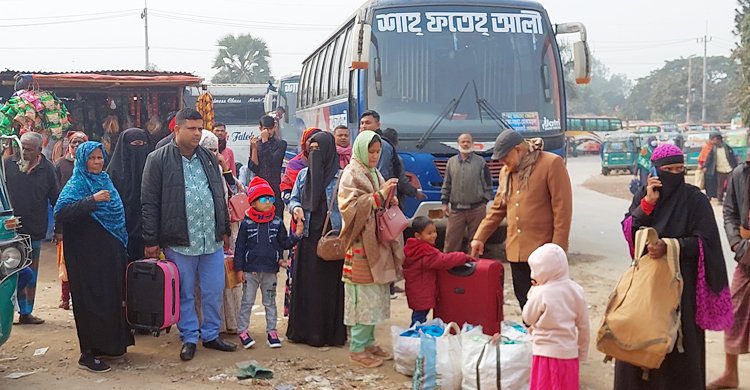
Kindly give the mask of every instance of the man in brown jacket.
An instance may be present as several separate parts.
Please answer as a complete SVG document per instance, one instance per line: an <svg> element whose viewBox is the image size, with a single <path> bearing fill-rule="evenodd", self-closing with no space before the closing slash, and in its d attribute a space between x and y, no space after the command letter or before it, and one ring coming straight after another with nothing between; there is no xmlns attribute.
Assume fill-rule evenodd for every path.
<svg viewBox="0 0 750 390"><path fill-rule="evenodd" d="M514 291L522 309L527 300L527 294L531 286L530 269L527 262L529 255L536 249L546 243L555 243L567 252L572 214L572 193L570 180L563 160L557 155L542 151L542 140L526 140L518 133L511 130L504 130L497 138L492 158L503 162L504 166L499 177L499 187L492 206L478 228L471 243L471 255L475 257L483 254L485 243L506 216L508 225L506 243L506 251L508 260L511 264Z"/></svg>

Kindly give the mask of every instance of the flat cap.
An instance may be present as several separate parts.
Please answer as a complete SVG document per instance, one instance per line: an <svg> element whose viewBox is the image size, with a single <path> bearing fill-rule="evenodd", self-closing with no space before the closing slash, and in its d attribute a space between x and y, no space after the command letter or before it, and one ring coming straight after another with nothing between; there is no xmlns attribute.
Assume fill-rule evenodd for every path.
<svg viewBox="0 0 750 390"><path fill-rule="evenodd" d="M508 130L506 129L498 135L495 142L494 151L492 158L494 160L499 160L506 156L508 152L516 146L524 142L525 141L524 137L517 132L513 130Z"/></svg>

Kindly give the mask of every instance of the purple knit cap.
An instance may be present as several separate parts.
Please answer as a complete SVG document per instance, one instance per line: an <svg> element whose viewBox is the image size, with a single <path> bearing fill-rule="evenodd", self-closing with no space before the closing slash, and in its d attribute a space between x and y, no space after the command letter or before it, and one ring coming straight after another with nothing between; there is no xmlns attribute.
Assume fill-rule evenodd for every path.
<svg viewBox="0 0 750 390"><path fill-rule="evenodd" d="M655 167L659 167L667 165L680 163L684 163L684 156L682 150L676 146L671 144L662 144L655 148L651 156L651 160Z"/></svg>

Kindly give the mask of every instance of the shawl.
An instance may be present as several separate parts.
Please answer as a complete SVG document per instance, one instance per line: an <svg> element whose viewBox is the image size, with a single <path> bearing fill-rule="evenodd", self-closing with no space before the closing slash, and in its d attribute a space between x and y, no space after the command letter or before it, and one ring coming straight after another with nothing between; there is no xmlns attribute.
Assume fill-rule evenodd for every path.
<svg viewBox="0 0 750 390"><path fill-rule="evenodd" d="M364 247L367 260L375 284L387 284L398 280L401 276L403 260L404 260L403 243L401 239L387 243L381 243L376 236L376 225L375 212L379 201L375 186L372 180L373 170L363 164L358 160L354 159L343 171L340 180L338 192L338 204L342 217L343 227L339 236L345 248L349 249L357 239L361 240ZM384 181L379 172L375 171L378 188ZM364 132L373 134L375 132Z"/></svg>
<svg viewBox="0 0 750 390"><path fill-rule="evenodd" d="M312 210L321 206L321 202L325 203L326 197L326 189L338 172L339 168L338 160L335 145L335 140L332 134L327 132L319 132L313 136L311 140L319 144L319 149L310 151L308 173L305 177L305 181L302 192L302 206L304 210Z"/></svg>
<svg viewBox="0 0 750 390"><path fill-rule="evenodd" d="M339 155L339 160L340 168L342 169L346 167L350 162L352 157L352 146L351 144L347 147L342 147L337 145L336 147L338 155Z"/></svg>
<svg viewBox="0 0 750 390"><path fill-rule="evenodd" d="M529 149L529 151L526 155L522 157L518 164L517 170L519 177L519 190L525 190L528 186L528 181L537 161L543 150L543 140L540 138L536 138L526 141ZM501 195L501 198L507 201L512 191L512 173L508 168L504 166L501 171L501 175L500 186L498 191Z"/></svg>
<svg viewBox="0 0 750 390"><path fill-rule="evenodd" d="M363 167L369 171L370 179L372 183L376 188L373 190L377 191L382 183L382 177L376 168L372 168L368 167L368 157L370 144L375 141L382 143L381 137L375 132L371 131L364 131L358 135L352 147L353 151L353 155L352 158L360 163Z"/></svg>
<svg viewBox="0 0 750 390"><path fill-rule="evenodd" d="M55 216L64 207L92 196L99 191L106 190L110 192L110 202L97 202L97 210L91 213L91 217L127 248L128 239L123 205L120 196L108 174L103 171L97 175L87 171L87 162L92 152L96 149L100 149L104 155L105 165L107 164L107 157L101 143L88 141L78 146L73 174L59 195L54 211Z"/></svg>

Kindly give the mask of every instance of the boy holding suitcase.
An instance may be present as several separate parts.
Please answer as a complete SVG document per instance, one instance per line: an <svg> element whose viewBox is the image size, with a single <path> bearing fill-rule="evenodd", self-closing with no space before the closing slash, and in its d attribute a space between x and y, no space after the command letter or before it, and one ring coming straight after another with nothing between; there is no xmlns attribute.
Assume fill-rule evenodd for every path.
<svg viewBox="0 0 750 390"><path fill-rule="evenodd" d="M246 211L246 215L240 226L235 245L234 270L243 282L243 292L238 329L240 333L239 337L243 347L247 349L253 346L255 342L248 332L250 316L258 288L261 289L262 301L265 308L266 319L267 345L272 348L281 348L281 342L276 331L277 312L275 299L279 267L286 267L286 261L282 257L282 251L293 248L301 238L303 225L298 222L296 234L289 236L281 218L275 215L275 199L273 190L266 180L256 176L251 180L248 192L248 202L251 207Z"/></svg>
<svg viewBox="0 0 750 390"><path fill-rule="evenodd" d="M475 260L462 252L443 253L435 247L437 236L436 226L429 218L421 216L415 218L412 223L412 228L414 232L414 237L408 239L404 247L405 257L403 268L408 306L413 310L411 327L417 322L425 323L430 310L436 306L438 293L437 278L437 270L447 270Z"/></svg>

